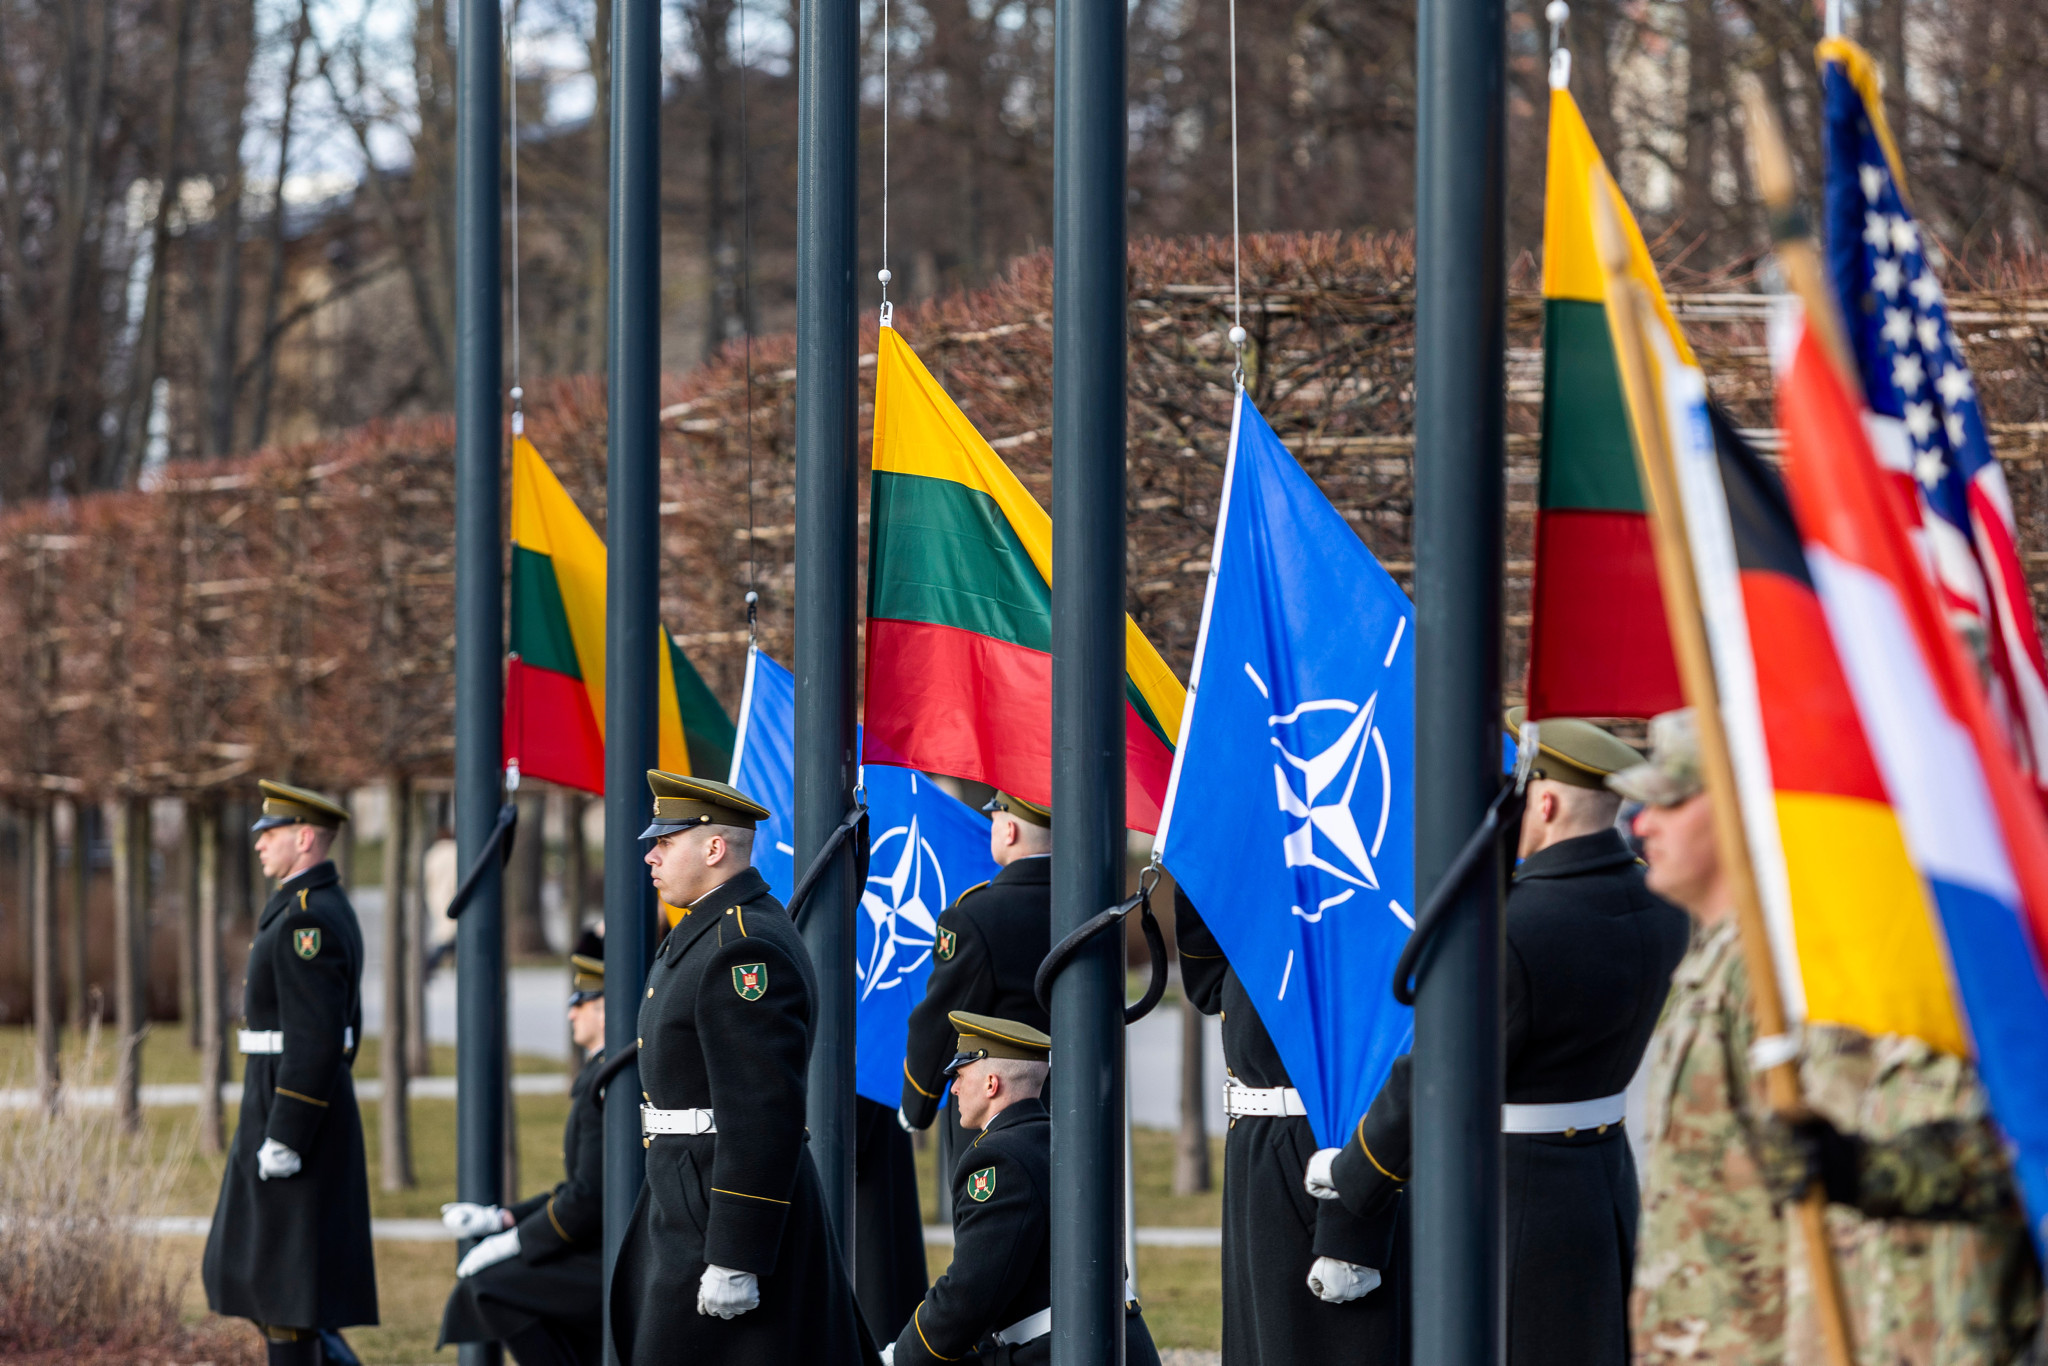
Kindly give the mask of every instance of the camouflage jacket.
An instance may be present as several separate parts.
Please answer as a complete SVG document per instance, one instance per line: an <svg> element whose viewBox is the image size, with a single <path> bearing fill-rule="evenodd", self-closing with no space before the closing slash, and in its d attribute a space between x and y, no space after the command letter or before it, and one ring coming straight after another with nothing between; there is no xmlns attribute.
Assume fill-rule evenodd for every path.
<svg viewBox="0 0 2048 1366"><path fill-rule="evenodd" d="M1874 1212L1916 1214L1922 1218L1875 1218L1839 1205L1831 1207L1827 1221L1862 1366L2002 1366L2017 1359L2040 1320L2040 1282L2021 1213L2011 1201L2002 1146L1985 1120L1986 1100L1971 1063L1902 1036L1869 1037L1841 1027L1808 1028L1801 1087L1809 1103L1839 1128L1865 1139L1862 1200ZM1794 1366L1826 1361L1818 1326L1814 1321L1804 1252L1795 1237L1788 1255L1787 1362Z"/></svg>
<svg viewBox="0 0 2048 1366"><path fill-rule="evenodd" d="M1777 1366L1785 1360L1785 1236L1754 1158L1750 1130L1764 1103L1760 1079L1752 1076L1746 1057L1754 1032L1745 973L1733 920L1695 930L1693 944L1673 975L1671 992L1649 1050L1643 1145L1643 1198L1631 1311L1634 1361L1648 1366L1676 1363Z"/></svg>

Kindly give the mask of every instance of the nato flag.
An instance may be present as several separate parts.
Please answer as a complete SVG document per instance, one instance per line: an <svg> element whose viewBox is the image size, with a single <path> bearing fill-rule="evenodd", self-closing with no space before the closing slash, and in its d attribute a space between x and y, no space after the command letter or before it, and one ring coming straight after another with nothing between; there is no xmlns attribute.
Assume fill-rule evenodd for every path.
<svg viewBox="0 0 2048 1366"><path fill-rule="evenodd" d="M893 1109L900 1098L909 1011L924 995L938 915L966 888L993 877L998 868L989 853L989 821L913 770L869 764L861 772L870 811L870 867L856 923L855 970L858 985L856 1092ZM757 831L753 862L778 898L787 899L794 887L793 845L794 676L770 657L750 648L730 782L774 813Z"/></svg>
<svg viewBox="0 0 2048 1366"><path fill-rule="evenodd" d="M758 825L752 862L777 898L786 901L794 889L796 874L793 865L794 753L794 674L750 645L729 783L773 812L772 818Z"/></svg>
<svg viewBox="0 0 2048 1366"><path fill-rule="evenodd" d="M1409 600L1239 391L1188 705L1158 838L1160 857L1202 912L1256 1006L1290 1073L1320 1145L1340 1146L1412 1038L1412 1015L1390 995L1391 972L1413 925L1414 611Z"/></svg>

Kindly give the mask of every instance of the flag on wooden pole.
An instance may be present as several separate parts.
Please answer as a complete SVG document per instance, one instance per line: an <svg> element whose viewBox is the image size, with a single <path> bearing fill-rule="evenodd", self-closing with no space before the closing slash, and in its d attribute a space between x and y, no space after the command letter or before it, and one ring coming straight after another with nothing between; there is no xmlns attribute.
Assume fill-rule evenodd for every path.
<svg viewBox="0 0 2048 1366"><path fill-rule="evenodd" d="M1632 433L1605 302L1608 288L1592 233L1593 171L1604 164L1569 90L1551 92L1543 267L1544 317L1544 395L1527 695L1530 716L1650 716L1682 705L1682 691L1671 651ZM1628 275L1646 291L1673 350L1689 364L1693 355L1668 308L1639 228L1617 197L1615 204L1631 251Z"/></svg>

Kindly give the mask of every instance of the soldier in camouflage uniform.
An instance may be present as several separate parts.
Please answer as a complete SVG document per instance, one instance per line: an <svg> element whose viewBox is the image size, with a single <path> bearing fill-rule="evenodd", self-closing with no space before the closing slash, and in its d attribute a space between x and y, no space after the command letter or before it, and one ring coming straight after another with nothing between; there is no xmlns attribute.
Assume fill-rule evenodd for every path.
<svg viewBox="0 0 2048 1366"><path fill-rule="evenodd" d="M1631 1313L1634 1360L1647 1366L1681 1362L1778 1366L1784 1358L1786 1239L1754 1152L1752 1133L1765 1108L1761 1079L1747 1063L1754 1027L1729 890L1715 850L1711 810L1700 778L1693 716L1689 710L1665 714L1651 722L1651 760L1609 778L1611 788L1646 805L1635 825L1648 864L1648 887L1685 908L1695 920L1693 943L1674 974L1664 1013L1650 1046L1644 1137L1643 1192Z"/></svg>
<svg viewBox="0 0 2048 1366"><path fill-rule="evenodd" d="M2018 1359L2040 1326L2040 1281L2002 1138L1986 1116L1983 1092L1969 1063L1906 1037L1871 1039L1841 1028L1811 1030L1804 1075L1816 1117L1795 1124L1768 1118L1758 1133L1758 1153L1767 1183L1781 1200L1815 1179L1823 1181L1831 1202L1829 1224L1851 1313L1859 1358L1872 1366L2000 1366ZM1812 1324L1802 1275L1788 1278L1788 1339L1792 1361L1821 1361L1817 1326ZM1825 1083L1861 1077L1857 1090Z"/></svg>

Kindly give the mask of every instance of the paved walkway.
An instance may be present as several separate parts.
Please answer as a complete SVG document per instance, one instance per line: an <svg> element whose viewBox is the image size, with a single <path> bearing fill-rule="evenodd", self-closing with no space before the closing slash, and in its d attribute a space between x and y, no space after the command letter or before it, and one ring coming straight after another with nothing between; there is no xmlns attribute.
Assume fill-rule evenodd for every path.
<svg viewBox="0 0 2048 1366"><path fill-rule="evenodd" d="M1220 1229L1207 1227L1142 1227L1137 1230L1137 1242L1141 1246L1184 1248L1220 1248ZM372 1221L373 1239L394 1242L442 1242L452 1238L438 1219L377 1219ZM205 1216L162 1216L138 1220L137 1224L143 1231L158 1236L206 1236L211 1220ZM953 1241L953 1229L938 1225L928 1225L923 1228L926 1245L950 1245Z"/></svg>
<svg viewBox="0 0 2048 1366"><path fill-rule="evenodd" d="M201 1089L197 1083L144 1084L140 1089L143 1106L192 1107L198 1104ZM515 1095L566 1094L569 1082L567 1073L514 1074L511 1087ZM431 1076L409 1079L407 1094L414 1099L455 1099L458 1081L453 1076ZM111 1085L80 1088L67 1088L63 1094L66 1103L89 1109L112 1109L115 1099ZM39 1092L33 1088L0 1088L0 1110L37 1109L41 1104ZM384 1091L381 1078L365 1078L354 1084L358 1100L381 1100ZM242 1089L239 1082L222 1084L223 1103L232 1106L239 1103Z"/></svg>

